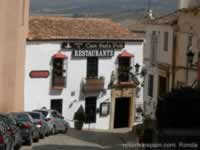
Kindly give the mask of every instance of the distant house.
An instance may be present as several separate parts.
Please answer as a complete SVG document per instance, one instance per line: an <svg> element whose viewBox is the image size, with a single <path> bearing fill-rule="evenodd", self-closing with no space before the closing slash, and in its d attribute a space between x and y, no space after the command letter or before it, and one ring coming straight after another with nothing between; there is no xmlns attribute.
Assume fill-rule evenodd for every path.
<svg viewBox="0 0 200 150"><path fill-rule="evenodd" d="M72 127L74 122L73 118L76 111L82 106L87 116L84 128L107 129L126 128L130 128L134 125L135 119L136 101L143 101L142 85L138 84L144 80L138 75L134 76L136 63L143 67L143 39L135 37L126 29L108 19L84 18L47 17L31 17L29 25L30 29L27 41L26 52L25 91L25 110L31 110L44 107L57 110L62 113L65 118L69 122Z"/></svg>
<svg viewBox="0 0 200 150"><path fill-rule="evenodd" d="M189 86L194 88L197 87L197 80L200 79L198 64L200 56L199 52L200 50L200 36L199 27L200 23L199 21L200 7L193 7L191 8L185 8L177 11L168 15L163 16L154 20L147 22L146 35L146 40L144 46L144 63L148 69L147 75L145 79L144 98L144 107L146 116L150 116L151 118L155 119L155 114L157 103L158 98L172 89L180 88Z"/></svg>

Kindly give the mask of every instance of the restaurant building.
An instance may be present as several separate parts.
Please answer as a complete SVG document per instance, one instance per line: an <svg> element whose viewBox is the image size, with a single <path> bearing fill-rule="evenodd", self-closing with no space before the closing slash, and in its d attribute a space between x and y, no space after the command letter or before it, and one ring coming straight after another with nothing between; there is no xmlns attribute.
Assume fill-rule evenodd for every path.
<svg viewBox="0 0 200 150"><path fill-rule="evenodd" d="M86 121L83 128L104 129L130 128L134 125L137 105L143 103L142 83L143 79L139 74L143 65L143 40L136 37L126 29L108 19L84 18L47 17L30 17L29 27L30 29L27 41L26 54L25 87L25 109L27 111L44 107L51 109L55 109L62 113L72 128L74 125L74 114L82 107L86 114Z"/></svg>

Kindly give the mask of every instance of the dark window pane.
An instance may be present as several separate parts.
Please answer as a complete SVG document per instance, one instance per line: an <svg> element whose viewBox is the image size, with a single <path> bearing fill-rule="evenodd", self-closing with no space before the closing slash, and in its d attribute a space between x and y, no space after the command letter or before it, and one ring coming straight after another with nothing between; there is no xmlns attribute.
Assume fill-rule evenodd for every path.
<svg viewBox="0 0 200 150"><path fill-rule="evenodd" d="M98 76L98 58L96 57L88 57L87 60L87 78L97 78Z"/></svg>
<svg viewBox="0 0 200 150"><path fill-rule="evenodd" d="M168 47L169 39L169 33L168 32L164 32L164 51L168 51Z"/></svg>
<svg viewBox="0 0 200 150"><path fill-rule="evenodd" d="M48 112L46 111L36 110L36 112L41 112L44 116L45 118L48 114Z"/></svg>
<svg viewBox="0 0 200 150"><path fill-rule="evenodd" d="M24 122L29 121L27 122L31 121L27 114L17 114L16 118L17 116L17 121L19 121L22 122L20 121Z"/></svg>
<svg viewBox="0 0 200 150"><path fill-rule="evenodd" d="M54 110L58 111L61 115L62 113L63 100L61 99L54 99L56 100L51 100L51 109Z"/></svg>
<svg viewBox="0 0 200 150"><path fill-rule="evenodd" d="M40 114L34 113L29 113L33 119L40 119Z"/></svg>
<svg viewBox="0 0 200 150"><path fill-rule="evenodd" d="M118 78L119 82L125 82L129 81L130 66L130 58L118 58L119 63L118 72Z"/></svg>
<svg viewBox="0 0 200 150"><path fill-rule="evenodd" d="M154 76L153 75L149 75L148 88L148 96L153 97L153 93L154 83Z"/></svg>
<svg viewBox="0 0 200 150"><path fill-rule="evenodd" d="M159 76L159 96L161 96L165 94L166 94L167 90L167 79L165 77Z"/></svg>

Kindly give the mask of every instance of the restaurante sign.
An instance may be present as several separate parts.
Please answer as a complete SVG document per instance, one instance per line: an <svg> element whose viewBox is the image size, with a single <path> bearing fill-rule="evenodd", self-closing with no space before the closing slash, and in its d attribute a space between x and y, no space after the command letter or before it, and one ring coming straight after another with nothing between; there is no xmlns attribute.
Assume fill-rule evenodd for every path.
<svg viewBox="0 0 200 150"><path fill-rule="evenodd" d="M76 57L110 57L114 56L114 50L74 50L73 52L73 56Z"/></svg>

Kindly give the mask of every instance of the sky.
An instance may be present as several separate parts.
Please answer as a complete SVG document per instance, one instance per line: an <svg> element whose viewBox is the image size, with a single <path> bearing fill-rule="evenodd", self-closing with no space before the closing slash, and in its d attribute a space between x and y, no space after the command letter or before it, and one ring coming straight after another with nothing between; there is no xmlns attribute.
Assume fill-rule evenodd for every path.
<svg viewBox="0 0 200 150"><path fill-rule="evenodd" d="M115 19L132 18L138 18L144 16L147 11L148 5L148 0L31 0L31 15L44 15L55 14L53 15L60 14L71 17L78 16L84 16L103 17L107 17ZM152 3L151 8L152 8L155 15L158 16L168 13L172 12L177 9L176 8L176 0L152 0Z"/></svg>

